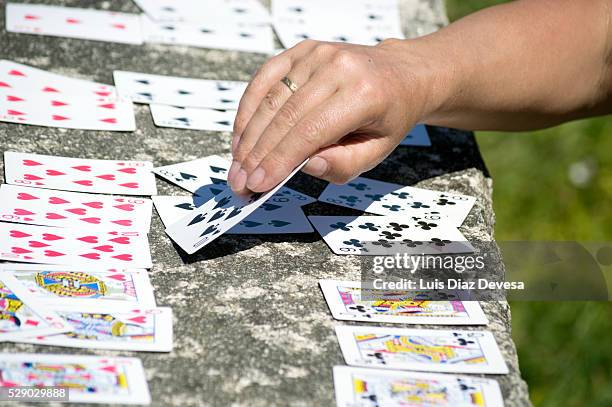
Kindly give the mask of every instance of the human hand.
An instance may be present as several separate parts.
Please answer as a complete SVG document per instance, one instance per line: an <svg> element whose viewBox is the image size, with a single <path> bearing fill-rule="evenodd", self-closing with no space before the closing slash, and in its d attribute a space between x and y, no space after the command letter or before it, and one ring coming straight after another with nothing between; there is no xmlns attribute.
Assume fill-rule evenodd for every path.
<svg viewBox="0 0 612 407"><path fill-rule="evenodd" d="M296 167L307 158L312 158L301 171L334 183L344 183L375 166L391 152L427 110L429 95L425 59L412 51L408 41L388 40L376 46L364 46L307 40L267 61L254 76L241 100L235 122L232 144L233 162L227 177L232 189L237 192L248 190L255 192L267 191L277 185ZM298 87L294 92L281 80L286 77Z"/></svg>

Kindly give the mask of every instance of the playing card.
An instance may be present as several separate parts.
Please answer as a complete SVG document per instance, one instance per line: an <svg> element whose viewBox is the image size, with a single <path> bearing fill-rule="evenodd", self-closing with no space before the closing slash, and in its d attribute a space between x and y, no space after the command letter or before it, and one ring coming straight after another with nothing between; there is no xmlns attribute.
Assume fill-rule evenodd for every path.
<svg viewBox="0 0 612 407"><path fill-rule="evenodd" d="M109 196L51 190L3 184L0 187L0 220L5 221L49 226L78 228L83 227L99 230L148 233L150 228L152 203L150 199L115 197Z"/></svg>
<svg viewBox="0 0 612 407"><path fill-rule="evenodd" d="M333 371L337 407L396 406L426 407L437 406L468 407L504 407L503 401L497 381L475 377L415 372L388 371L377 369L358 368L343 366L334 366Z"/></svg>
<svg viewBox="0 0 612 407"><path fill-rule="evenodd" d="M319 284L333 317L338 320L387 323L446 325L486 325L488 321L477 301L464 301L458 300L456 295L449 293L449 300L429 300L426 292L419 293L396 290L386 290L362 289L359 281L320 280ZM439 298L441 293L437 292L435 298Z"/></svg>
<svg viewBox="0 0 612 407"><path fill-rule="evenodd" d="M24 338L37 335L45 335L56 334L69 331L71 327L60 315L45 307L32 296L29 293L24 287L6 280L7 273L0 272L0 341L13 340Z"/></svg>
<svg viewBox="0 0 612 407"><path fill-rule="evenodd" d="M153 168L153 172L163 178L177 185L194 194L198 195L206 201L217 195L225 190L227 185L227 177L231 163L230 161L214 154L203 158L191 161ZM296 205L303 206L316 201L316 199L284 186L266 202L273 204L284 206Z"/></svg>
<svg viewBox="0 0 612 407"><path fill-rule="evenodd" d="M346 326L336 326L336 333L346 364L354 366L388 369L483 374L507 374L508 370L493 335L487 331L471 331L389 328L362 326Z"/></svg>
<svg viewBox="0 0 612 407"><path fill-rule="evenodd" d="M157 193L154 174L150 173L153 167L152 162L144 161L121 161L74 158L12 152L4 152L5 176L6 183L18 185L68 191L130 195L153 195Z"/></svg>
<svg viewBox="0 0 612 407"><path fill-rule="evenodd" d="M4 353L0 355L0 370L2 374L0 381L0 387L48 387L55 386L69 389L69 402L82 403L127 404L150 404L150 396L143 368L139 359L135 358L100 356L84 356L49 354Z"/></svg>
<svg viewBox="0 0 612 407"><path fill-rule="evenodd" d="M110 312L103 308L79 309L81 308L55 308L54 311L68 322L71 328L68 332L50 335L39 335L14 342L30 343L44 345L117 350L159 352L170 352L173 346L172 337L172 310L166 307L140 310L127 310L116 312Z"/></svg>
<svg viewBox="0 0 612 407"><path fill-rule="evenodd" d="M186 107L225 109L237 109L240 100L247 86L247 82L209 80L167 76L121 71L114 71L114 80L119 94L129 97L136 103L157 104Z"/></svg>
<svg viewBox="0 0 612 407"><path fill-rule="evenodd" d="M337 254L372 255L386 255L399 253L420 254L431 254L472 253L474 249L457 228L447 223L424 221L417 217L395 216L309 216L308 218L333 252Z"/></svg>
<svg viewBox="0 0 612 407"><path fill-rule="evenodd" d="M113 102L119 98L114 86L81 79L77 79L39 69L7 60L0 60L0 94L6 96L13 92L21 92L27 94L34 94L40 97L46 94L50 95L55 105L62 106L62 98L71 98L81 103L85 101L92 102L97 102L101 104Z"/></svg>
<svg viewBox="0 0 612 407"><path fill-rule="evenodd" d="M475 198L470 196L442 192L389 183L362 177L358 177L349 183L342 185L329 184L319 197L319 201L360 210L380 215L397 215L419 217L426 221L430 220L437 221L442 216L448 217L448 220L456 226L461 226L475 202Z"/></svg>
<svg viewBox="0 0 612 407"><path fill-rule="evenodd" d="M309 233L313 232L312 226L302 211L298 206L283 206L273 204L268 200L247 217L225 233L230 234L277 234L300 233ZM157 211L165 226L169 226L181 219L186 214L194 211L207 201L197 196L188 197L174 196L154 196L153 199Z"/></svg>
<svg viewBox="0 0 612 407"><path fill-rule="evenodd" d="M5 271L5 278L9 283L14 281L14 285L24 286L32 298L49 308L69 307L71 309L82 309L99 308L108 311L121 311L139 309L150 309L156 307L153 290L146 269L111 270L93 267L40 265L13 263L1 263L0 272Z"/></svg>
<svg viewBox="0 0 612 407"><path fill-rule="evenodd" d="M431 146L431 141L425 125L419 124L412 129L405 137L400 143L400 145L405 146Z"/></svg>
<svg viewBox="0 0 612 407"><path fill-rule="evenodd" d="M273 189L265 193L250 193L244 196L235 194L228 187L221 193L175 223L166 228L166 232L174 242L189 254L194 253L242 221L271 197L296 173L306 164L307 160L299 166L284 180Z"/></svg>
<svg viewBox="0 0 612 407"><path fill-rule="evenodd" d="M160 127L180 128L185 129L213 131L222 131L229 132L233 131L233 125L236 112L235 110L196 108L178 107L165 105L151 104L150 107L153 119L155 124Z"/></svg>
<svg viewBox="0 0 612 407"><path fill-rule="evenodd" d="M267 9L257 0L209 0L205 2L194 0L135 0L136 4L152 19L158 21L176 21L206 23L212 23L220 21L224 21L228 23L247 22L257 24L266 24L270 22L271 18Z"/></svg>
<svg viewBox="0 0 612 407"><path fill-rule="evenodd" d="M86 9L56 6L37 5L8 3L6 9L6 31L13 32L83 39L131 44L143 44L139 15L135 14L130 14L100 10Z"/></svg>
<svg viewBox="0 0 612 407"><path fill-rule="evenodd" d="M0 222L0 259L5 260L49 264L114 267L123 268L151 268L150 250L146 234L139 232L122 233L118 232L96 232L84 229L59 228L44 226L34 226Z"/></svg>
<svg viewBox="0 0 612 407"><path fill-rule="evenodd" d="M143 15L142 20L143 33L145 42L150 43L173 44L204 48L232 50L257 53L270 54L274 53L274 39L271 27L264 25L257 25L245 23L239 23L229 24L220 20L213 22L202 23L168 22L160 22L154 21Z"/></svg>

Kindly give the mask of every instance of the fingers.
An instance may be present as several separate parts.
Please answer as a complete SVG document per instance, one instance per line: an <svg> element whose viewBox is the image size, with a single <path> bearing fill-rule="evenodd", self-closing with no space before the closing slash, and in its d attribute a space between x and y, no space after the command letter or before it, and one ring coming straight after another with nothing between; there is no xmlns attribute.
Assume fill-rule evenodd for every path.
<svg viewBox="0 0 612 407"><path fill-rule="evenodd" d="M325 102L314 109L298 122L274 148L266 154L256 169L249 174L246 181L246 187L253 192L262 192L271 189L283 180L296 167L307 158L324 147L335 143L343 137L360 127L370 119L370 114L367 110L366 104L355 102L355 97L349 92L337 93Z"/></svg>

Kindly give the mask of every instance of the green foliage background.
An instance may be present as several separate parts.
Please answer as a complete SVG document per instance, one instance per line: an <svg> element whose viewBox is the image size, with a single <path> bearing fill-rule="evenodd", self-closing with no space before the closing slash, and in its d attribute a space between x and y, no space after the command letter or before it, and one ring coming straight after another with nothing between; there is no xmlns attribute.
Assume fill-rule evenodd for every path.
<svg viewBox="0 0 612 407"><path fill-rule="evenodd" d="M497 240L563 240L612 241L612 118L607 117L574 122L542 131L521 133L478 132L477 136L483 155L494 180L494 200L497 219L496 236ZM513 322L513 336L517 345L522 373L529 385L531 398L535 406L551 407L570 406L612 407L612 303L594 302L555 303L533 302L511 303ZM447 8L451 22L481 8L504 2L500 0L447 0ZM608 286L612 288L612 268L608 267L606 275ZM572 182L571 172L581 174L579 182Z"/></svg>

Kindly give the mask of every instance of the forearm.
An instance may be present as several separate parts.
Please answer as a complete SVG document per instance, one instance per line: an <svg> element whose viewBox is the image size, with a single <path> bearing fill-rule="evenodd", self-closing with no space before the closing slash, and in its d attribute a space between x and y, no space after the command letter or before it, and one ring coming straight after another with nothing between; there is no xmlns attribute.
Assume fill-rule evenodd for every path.
<svg viewBox="0 0 612 407"><path fill-rule="evenodd" d="M425 68L419 74L426 86L428 95L421 121L431 124L470 129L522 130L549 126L568 120L612 112L612 22L612 0L522 0L484 10L456 22L434 34L394 45L403 48L413 61L415 56L423 62ZM409 82L413 83L415 74L411 73Z"/></svg>

